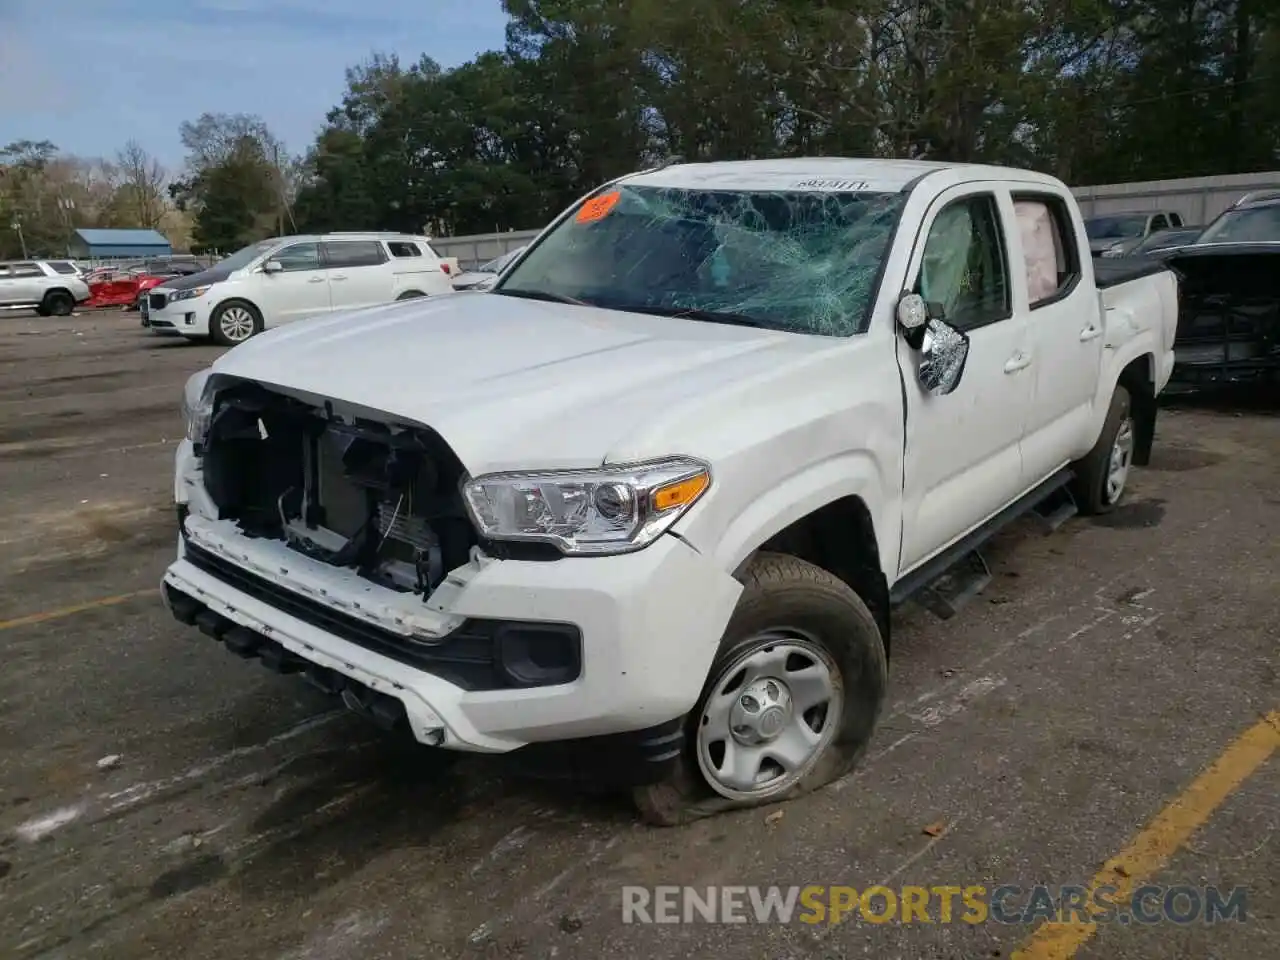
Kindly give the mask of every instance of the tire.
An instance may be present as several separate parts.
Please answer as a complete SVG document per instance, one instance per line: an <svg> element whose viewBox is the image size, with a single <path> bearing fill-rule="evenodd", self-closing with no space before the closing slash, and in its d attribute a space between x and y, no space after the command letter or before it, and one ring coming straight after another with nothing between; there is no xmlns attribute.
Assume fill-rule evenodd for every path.
<svg viewBox="0 0 1280 960"><path fill-rule="evenodd" d="M223 346L234 346L247 340L263 330L263 323L261 314L255 306L245 300L229 300L217 306L210 318L210 335L215 342Z"/></svg>
<svg viewBox="0 0 1280 960"><path fill-rule="evenodd" d="M48 311L48 315L63 317L68 316L73 312L75 304L74 298L67 291L55 290L46 294L41 306Z"/></svg>
<svg viewBox="0 0 1280 960"><path fill-rule="evenodd" d="M42 302L42 304L34 308L38 316L43 317L47 317L51 315L47 307Z"/></svg>
<svg viewBox="0 0 1280 960"><path fill-rule="evenodd" d="M633 799L643 820L657 826L674 826L723 812L786 801L805 795L849 773L865 752L885 699L888 663L877 622L861 598L846 584L824 570L790 555L762 553L751 562L744 579L745 587L725 633L700 698L687 718L682 752L672 775L662 782L633 789ZM805 689L781 678L807 662L804 673L817 669L807 684L812 699L824 669L830 694L821 723L786 714L791 692ZM772 743L794 742L802 724L810 738L798 741L814 750L788 771L769 756L775 748L744 743L740 733L777 737ZM778 772L764 785L734 790L724 769L732 766L730 750L758 775L771 764ZM743 683L759 670L758 680ZM716 743L724 744L718 761ZM757 709L746 710L749 698Z"/></svg>
<svg viewBox="0 0 1280 960"><path fill-rule="evenodd" d="M1100 515L1112 511L1123 496L1132 468L1136 430L1133 418L1131 397L1127 388L1119 384L1114 392L1103 428L1095 446L1085 457L1073 465L1076 474L1071 490L1081 513L1085 515Z"/></svg>

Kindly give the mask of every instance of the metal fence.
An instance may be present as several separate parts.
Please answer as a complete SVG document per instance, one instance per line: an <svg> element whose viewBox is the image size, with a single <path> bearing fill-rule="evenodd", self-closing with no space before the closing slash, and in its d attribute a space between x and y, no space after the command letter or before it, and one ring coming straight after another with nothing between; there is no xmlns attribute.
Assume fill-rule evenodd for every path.
<svg viewBox="0 0 1280 960"><path fill-rule="evenodd" d="M1263 173L1166 180L1077 187L1072 188L1085 217L1114 213L1170 210L1178 212L1186 223L1205 225L1247 192L1264 189L1280 189L1280 170ZM432 237L432 246L441 257L456 257L462 270L471 269L531 241L541 231L536 229L452 237Z"/></svg>

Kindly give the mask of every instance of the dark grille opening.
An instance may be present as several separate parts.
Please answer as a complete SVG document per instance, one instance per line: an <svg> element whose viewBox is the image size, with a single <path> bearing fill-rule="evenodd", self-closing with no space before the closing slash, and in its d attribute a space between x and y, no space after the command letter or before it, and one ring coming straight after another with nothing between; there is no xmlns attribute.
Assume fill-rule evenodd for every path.
<svg viewBox="0 0 1280 960"><path fill-rule="evenodd" d="M165 294L161 293L153 293L148 296L148 301L150 309L157 310L162 309L166 306L167 298Z"/></svg>

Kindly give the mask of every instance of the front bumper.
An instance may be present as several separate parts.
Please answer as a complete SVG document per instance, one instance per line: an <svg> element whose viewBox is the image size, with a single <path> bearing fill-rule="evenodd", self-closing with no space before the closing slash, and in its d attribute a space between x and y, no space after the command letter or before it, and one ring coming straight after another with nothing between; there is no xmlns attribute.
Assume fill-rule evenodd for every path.
<svg viewBox="0 0 1280 960"><path fill-rule="evenodd" d="M190 337L209 337L209 320L211 309L206 297L166 304L164 308L157 310L148 306L142 310L142 325L158 333L180 335Z"/></svg>
<svg viewBox="0 0 1280 960"><path fill-rule="evenodd" d="M742 586L677 537L668 535L641 551L620 556L539 561L497 560L478 556L451 574L426 604L290 550L281 543L227 535L228 523L191 515L179 544L179 556L163 576L170 607L194 623L193 607L206 611L204 629L224 638L239 627L251 635L234 634L227 647L259 644L321 680L337 678L404 719L415 738L426 744L467 751L504 753L534 745L666 729L694 706ZM472 650L484 648L484 624L571 626L581 638L580 669L572 682L489 689L430 657L433 650L447 651L463 636ZM417 637L396 643L395 631L416 631ZM288 568L280 567L279 550L289 551ZM221 555L222 565L208 563L209 552Z"/></svg>

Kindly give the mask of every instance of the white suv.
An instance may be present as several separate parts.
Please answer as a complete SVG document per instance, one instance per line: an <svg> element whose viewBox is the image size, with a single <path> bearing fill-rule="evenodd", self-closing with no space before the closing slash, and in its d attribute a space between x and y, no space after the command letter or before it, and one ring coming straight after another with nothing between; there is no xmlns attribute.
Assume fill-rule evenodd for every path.
<svg viewBox="0 0 1280 960"><path fill-rule="evenodd" d="M89 299L90 295L89 287L73 266L66 261L53 261L32 260L4 263L0 263L0 309L31 309L41 316L65 316L71 314L77 305Z"/></svg>
<svg viewBox="0 0 1280 960"><path fill-rule="evenodd" d="M335 311L357 309L394 301L453 292L447 270L426 237L387 233L336 233L326 235L273 238L248 246L200 273L167 281L142 301L143 323L159 333L174 333L191 338L210 338L226 346L242 342L266 328Z"/></svg>

